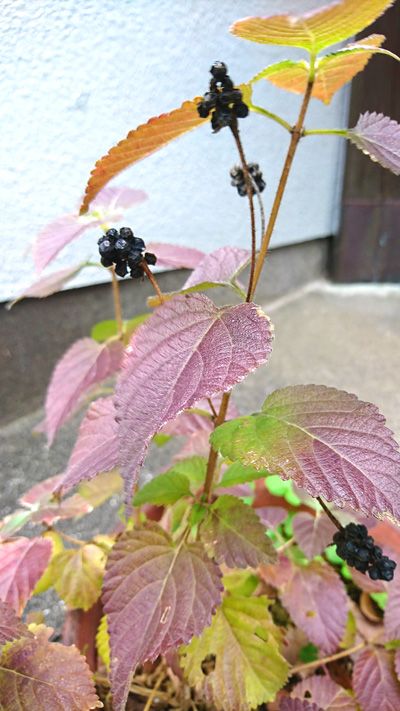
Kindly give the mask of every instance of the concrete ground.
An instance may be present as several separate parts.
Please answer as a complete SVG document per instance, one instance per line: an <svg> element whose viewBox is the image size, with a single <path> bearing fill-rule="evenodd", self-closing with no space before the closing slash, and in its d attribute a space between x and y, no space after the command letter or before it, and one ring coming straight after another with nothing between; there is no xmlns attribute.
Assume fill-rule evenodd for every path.
<svg viewBox="0 0 400 711"><path fill-rule="evenodd" d="M251 375L235 389L235 400L242 414L257 410L267 394L275 389L291 384L313 383L329 385L355 393L360 399L374 402L386 417L389 426L400 440L400 286L335 286L323 281L311 283L281 299L263 305L275 326L275 341L273 353L269 364ZM42 437L32 435L32 429L41 419L42 413L37 411L23 417L0 429L1 462L0 483L1 490L0 517L11 512L16 506L18 497L34 483L63 470L73 444L78 421L64 427L51 450L47 449ZM84 536L107 530L115 521L119 500L112 500L110 504L95 511L88 517L68 524L74 534ZM149 471L157 471L157 466L165 466L170 455L168 447L153 452L145 465ZM51 606L50 598L46 598L46 605Z"/></svg>

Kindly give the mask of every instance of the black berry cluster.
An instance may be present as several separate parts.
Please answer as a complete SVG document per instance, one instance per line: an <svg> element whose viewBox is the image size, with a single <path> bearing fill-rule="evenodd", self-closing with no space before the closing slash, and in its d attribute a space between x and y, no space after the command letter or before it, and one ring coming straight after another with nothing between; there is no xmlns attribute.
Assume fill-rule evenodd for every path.
<svg viewBox="0 0 400 711"><path fill-rule="evenodd" d="M382 549L376 545L372 537L368 535L368 529L363 525L351 523L333 535L333 541L336 545L337 552L340 557L357 570L363 573L367 573L372 580L379 580L390 581L393 579L396 563L382 554Z"/></svg>
<svg viewBox="0 0 400 711"><path fill-rule="evenodd" d="M150 265L156 264L156 255L145 252L145 244L142 239L135 237L131 229L127 227L122 227L119 231L115 229L109 229L98 241L99 250L102 266L109 267L115 264L115 271L118 276L124 277L130 269L131 278L138 278L142 277L144 273L142 264L143 260Z"/></svg>
<svg viewBox="0 0 400 711"><path fill-rule="evenodd" d="M233 121L237 118L243 118L247 116L249 112L248 106L243 101L242 93L239 89L235 88L232 80L228 74L227 66L222 62L215 62L212 66L210 70L212 77L210 81L209 90L204 96L202 100L197 107L198 112L201 118L207 118L211 111L211 125L215 133L224 127L231 126Z"/></svg>
<svg viewBox="0 0 400 711"><path fill-rule="evenodd" d="M236 187L240 196L245 196L247 193L246 183L243 170L240 166L235 166L230 170L231 184ZM258 163L249 163L248 166L249 173L259 192L263 191L266 185L259 167ZM256 190L253 184L252 187L252 193L254 196Z"/></svg>

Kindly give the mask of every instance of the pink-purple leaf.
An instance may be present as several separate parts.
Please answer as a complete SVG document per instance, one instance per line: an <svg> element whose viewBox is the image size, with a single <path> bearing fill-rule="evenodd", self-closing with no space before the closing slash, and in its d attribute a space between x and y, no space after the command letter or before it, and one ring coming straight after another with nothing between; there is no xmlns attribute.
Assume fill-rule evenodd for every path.
<svg viewBox="0 0 400 711"><path fill-rule="evenodd" d="M213 429L212 414L207 399L202 399L193 405L193 409L201 412L188 411L180 414L174 420L170 421L163 427L161 432L172 436L177 435L189 436L203 430L210 433ZM231 419L238 416L238 411L236 406L232 399L230 399L227 412L226 419ZM221 395L212 398L212 404L217 413L221 404Z"/></svg>
<svg viewBox="0 0 400 711"><path fill-rule="evenodd" d="M222 247L204 257L189 277L183 286L183 289L187 289L203 283L225 284L229 284L246 265L249 261L250 257L250 252L245 249L230 247Z"/></svg>
<svg viewBox="0 0 400 711"><path fill-rule="evenodd" d="M0 658L1 709L37 711L89 711L103 706L96 694L90 670L84 658L75 646L68 646L49 642L48 638L49 630L39 628L34 636L27 633L23 638L16 640L5 647Z"/></svg>
<svg viewBox="0 0 400 711"><path fill-rule="evenodd" d="M361 115L355 127L349 130L347 134L349 139L365 154L369 156L373 161L377 162L397 175L400 175L400 125L394 120L382 114L374 112L367 112Z"/></svg>
<svg viewBox="0 0 400 711"><path fill-rule="evenodd" d="M313 675L305 679L295 686L291 693L292 697L306 700L311 703L312 702L325 711L356 711L357 704L354 698L328 676L317 676Z"/></svg>
<svg viewBox="0 0 400 711"><path fill-rule="evenodd" d="M151 438L171 419L203 397L210 397L219 392L228 390L261 364L267 360L272 348L272 334L269 320L257 306L251 303L230 307L217 308L213 302L204 295L197 294L176 297L163 305L139 328L130 344L122 373L117 385L115 402L119 427L121 462L126 494L129 499Z"/></svg>
<svg viewBox="0 0 400 711"><path fill-rule="evenodd" d="M0 646L2 646L8 642L23 637L30 637L32 636L25 624L16 616L14 609L0 600Z"/></svg>
<svg viewBox="0 0 400 711"><path fill-rule="evenodd" d="M37 583L47 566L52 552L52 545L50 540L42 538L29 539L23 537L0 544L0 599L12 606L17 613L21 614Z"/></svg>
<svg viewBox="0 0 400 711"><path fill-rule="evenodd" d="M199 250L192 248L178 245L174 245L165 243L152 242L147 245L147 251L154 253L157 257L157 266L175 269L180 269L184 268L189 269L195 269L204 258L205 254Z"/></svg>
<svg viewBox="0 0 400 711"><path fill-rule="evenodd" d="M321 496L340 507L345 506L379 518L387 517L400 521L400 452L391 432L385 425L385 419L374 405L360 401L355 395L324 386L309 385L305 386L291 386L274 392L264 402L261 413L236 419L221 425L211 436L212 444L225 456L277 474L284 479L291 479L313 497Z"/></svg>
<svg viewBox="0 0 400 711"><path fill-rule="evenodd" d="M47 504L43 504L39 509L31 514L31 519L32 523L41 523L49 526L60 520L75 518L90 513L93 509L90 503L78 494L72 496L60 502L54 501Z"/></svg>
<svg viewBox="0 0 400 711"><path fill-rule="evenodd" d="M63 478L63 474L58 474L39 482L32 487L20 497L19 501L22 505L35 510L42 505L50 501L55 491L58 487Z"/></svg>
<svg viewBox="0 0 400 711"><path fill-rule="evenodd" d="M257 567L261 564L268 565L276 559L276 554L271 541L267 538L265 529L258 517L254 509L250 507L234 496L221 495L210 508L206 518L201 525L200 532L201 539L212 552L218 563L224 562L229 568L236 568Z"/></svg>
<svg viewBox="0 0 400 711"><path fill-rule="evenodd" d="M358 701L363 711L397 711L400 707L400 684L395 674L393 654L383 649L370 647L361 652L356 659L353 672L353 687Z"/></svg>
<svg viewBox="0 0 400 711"><path fill-rule="evenodd" d="M200 543L187 544L182 541L176 546L161 528L154 524L145 529L135 530L124 535L113 547L108 560L103 593L104 609L107 617L111 649L111 674L114 711L122 711L125 707L131 676L137 666L147 660L153 660L160 654L186 643L211 623L211 617L221 599L220 571L214 562L208 558Z"/></svg>
<svg viewBox="0 0 400 711"><path fill-rule="evenodd" d="M279 707L279 711L325 711L315 704L306 700L302 700L298 698L283 697L280 703Z"/></svg>
<svg viewBox="0 0 400 711"><path fill-rule="evenodd" d="M255 510L260 520L266 527L271 528L275 528L281 524L287 517L288 511L282 507L276 506L266 506L257 508Z"/></svg>
<svg viewBox="0 0 400 711"><path fill-rule="evenodd" d="M8 309L9 309L22 299L27 298L44 298L53 294L61 290L63 286L76 276L86 265L86 261L81 263L55 272L49 275L41 277L23 290L13 301L6 305Z"/></svg>
<svg viewBox="0 0 400 711"><path fill-rule="evenodd" d="M33 246L33 254L36 270L41 271L52 261L65 246L82 235L86 230L96 228L107 222L113 223L118 221L122 218L121 209L141 202L148 197L143 191L123 187L117 188L107 187L98 194L93 204L97 212L82 216L75 214L67 214L46 225L37 237Z"/></svg>
<svg viewBox="0 0 400 711"><path fill-rule="evenodd" d="M394 655L394 659L395 671L398 679L400 682L400 649L396 649Z"/></svg>
<svg viewBox="0 0 400 711"><path fill-rule="evenodd" d="M312 642L328 654L335 651L344 633L349 605L344 585L342 581L333 568L324 564L315 562L306 567L300 568L296 571L282 591L282 600L296 625L304 631Z"/></svg>
<svg viewBox="0 0 400 711"><path fill-rule="evenodd" d="M70 457L64 477L61 483L63 490L67 490L84 480L90 480L99 473L109 471L118 465L119 459L117 428L115 420L115 411L112 397L100 398L91 404L81 424L77 440Z"/></svg>
<svg viewBox="0 0 400 711"><path fill-rule="evenodd" d="M312 558L320 554L326 547L332 543L333 536L337 529L327 516L323 513L317 511L315 516L306 512L299 512L294 518L292 522L293 528L293 534L296 541L308 558Z"/></svg>
<svg viewBox="0 0 400 711"><path fill-rule="evenodd" d="M55 367L48 387L45 406L46 414L46 431L49 444L51 444L57 431L73 412L79 403L82 396L88 392L93 386L101 382L118 370L121 364L123 349L122 342L115 340L100 344L89 338L83 338L72 345Z"/></svg>

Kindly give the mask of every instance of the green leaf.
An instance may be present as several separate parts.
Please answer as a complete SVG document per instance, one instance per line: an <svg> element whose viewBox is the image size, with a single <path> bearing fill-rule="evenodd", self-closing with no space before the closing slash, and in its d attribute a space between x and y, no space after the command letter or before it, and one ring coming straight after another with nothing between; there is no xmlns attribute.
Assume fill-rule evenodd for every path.
<svg viewBox="0 0 400 711"><path fill-rule="evenodd" d="M302 15L295 16L288 14L283 14L266 17L249 17L235 22L231 29L232 33L244 39L259 43L301 47L314 55L321 50L355 35L368 26L393 4L393 0L341 0Z"/></svg>
<svg viewBox="0 0 400 711"><path fill-rule="evenodd" d="M271 475L265 479L265 484L270 493L278 497L284 497L286 501L294 506L298 506L301 504L301 500L296 495L293 490L293 483L289 480L283 480L277 475Z"/></svg>
<svg viewBox="0 0 400 711"><path fill-rule="evenodd" d="M268 600L264 597L252 598L230 595L224 599L221 607L217 610L210 627L203 631L201 637L194 637L188 646L181 648L181 662L189 684L196 687L204 696L207 704L214 704L218 711L249 711L266 702L274 700L276 693L285 683L288 673L288 664L279 651L281 636L279 629L273 624L268 608ZM214 667L206 676L203 670L205 660L215 657Z"/></svg>
<svg viewBox="0 0 400 711"><path fill-rule="evenodd" d="M218 487L225 488L253 481L268 475L268 472L258 471L250 466L246 466L239 462L235 462L229 466L224 473Z"/></svg>
<svg viewBox="0 0 400 711"><path fill-rule="evenodd" d="M109 672L110 666L110 646L108 628L107 620L107 616L103 615L101 619L97 630L96 637L96 648L99 656L106 667Z"/></svg>
<svg viewBox="0 0 400 711"><path fill-rule="evenodd" d="M219 497L210 508L208 516L200 528L200 537L212 551L217 562L223 562L230 568L245 568L250 567L255 568L262 564L268 565L276 559L276 554L272 544L265 534L265 528L260 521L255 510L245 504L237 497L224 495Z"/></svg>
<svg viewBox="0 0 400 711"><path fill-rule="evenodd" d="M101 505L114 495L119 494L122 489L122 478L117 470L110 470L112 471L102 472L89 481L83 481L79 486L77 490L80 496L90 503L93 508L95 508Z"/></svg>
<svg viewBox="0 0 400 711"><path fill-rule="evenodd" d="M109 338L114 337L118 335L118 329L117 324L115 320L103 320L93 325L90 335L93 339L100 343L107 341Z"/></svg>
<svg viewBox="0 0 400 711"><path fill-rule="evenodd" d="M242 570L238 570L226 574L223 579L224 588L231 593L237 596L251 597L255 591L260 582L259 578L256 574Z"/></svg>
<svg viewBox="0 0 400 711"><path fill-rule="evenodd" d="M189 480L186 476L175 471L171 470L155 477L141 488L134 497L133 502L134 506L140 506L146 503L161 505L172 504L182 498L191 494Z"/></svg>
<svg viewBox="0 0 400 711"><path fill-rule="evenodd" d="M161 433L157 433L153 438L153 442L157 445L155 446L161 447L168 443L172 438L172 436L170 435L165 434Z"/></svg>
<svg viewBox="0 0 400 711"><path fill-rule="evenodd" d="M318 659L318 649L315 645L310 642L302 647L299 651L299 660L305 663L312 662Z"/></svg>
<svg viewBox="0 0 400 711"><path fill-rule="evenodd" d="M386 592L372 592L371 591L370 596L378 606L381 610L385 611L386 605L387 605L388 593Z"/></svg>
<svg viewBox="0 0 400 711"><path fill-rule="evenodd" d="M168 471L170 473L175 473L184 474L196 490L198 488L204 483L205 479L207 464L207 460L203 457L195 456L177 461Z"/></svg>

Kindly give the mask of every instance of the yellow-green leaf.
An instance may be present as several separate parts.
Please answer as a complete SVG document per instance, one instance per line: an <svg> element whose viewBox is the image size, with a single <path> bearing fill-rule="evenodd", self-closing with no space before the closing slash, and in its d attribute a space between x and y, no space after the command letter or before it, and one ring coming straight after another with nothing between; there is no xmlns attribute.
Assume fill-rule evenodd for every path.
<svg viewBox="0 0 400 711"><path fill-rule="evenodd" d="M216 709L223 711L248 711L263 703L273 700L277 692L285 683L288 673L288 664L279 651L281 636L279 629L273 624L268 608L268 601L266 597L251 598L240 596L228 595L214 616L211 626L204 631L200 637L196 637L185 647L181 647L181 662L189 683L203 693L207 703L215 705ZM203 670L208 661L210 662L207 675Z"/></svg>
<svg viewBox="0 0 400 711"><path fill-rule="evenodd" d="M110 648L108 628L107 621L107 616L103 615L100 621L98 629L96 635L96 646L98 654L108 671L110 668Z"/></svg>
<svg viewBox="0 0 400 711"><path fill-rule="evenodd" d="M60 534L55 531L48 531L43 534L43 537L49 539L52 544L52 552L49 564L33 590L33 595L37 595L46 591L53 585L55 581L53 569L51 567L51 563L54 558L64 550L63 542Z"/></svg>
<svg viewBox="0 0 400 711"><path fill-rule="evenodd" d="M80 214L86 213L91 202L101 189L114 177L129 166L146 157L181 135L209 120L200 118L196 107L201 98L196 98L192 100L184 102L181 107L172 111L150 119L146 124L142 124L133 130L104 156L98 160L92 172L87 185L83 202L80 210Z"/></svg>
<svg viewBox="0 0 400 711"><path fill-rule="evenodd" d="M79 495L90 503L93 508L95 508L101 505L111 497L121 492L123 482L118 470L114 468L114 470L103 472L97 475L89 481L84 481L79 485L78 490Z"/></svg>
<svg viewBox="0 0 400 711"><path fill-rule="evenodd" d="M329 104L334 94L364 68L373 54L377 51L385 39L384 35L371 35L336 52L320 58L315 64L315 79L312 93L312 97ZM310 67L308 61L296 61L287 60L269 66L254 77L253 82L264 78L278 87L297 94L304 94L308 80Z"/></svg>
<svg viewBox="0 0 400 711"><path fill-rule="evenodd" d="M78 549L69 549L57 555L52 561L49 567L55 580L54 587L58 594L70 608L76 608L87 610L96 602L100 594L106 559L105 553L99 546L88 543Z"/></svg>
<svg viewBox="0 0 400 711"><path fill-rule="evenodd" d="M265 17L250 17L236 22L231 28L232 33L244 39L260 43L301 47L314 54L325 48L342 41L358 33L368 26L393 4L393 0L341 0L305 14L296 16L288 14L284 14Z"/></svg>

